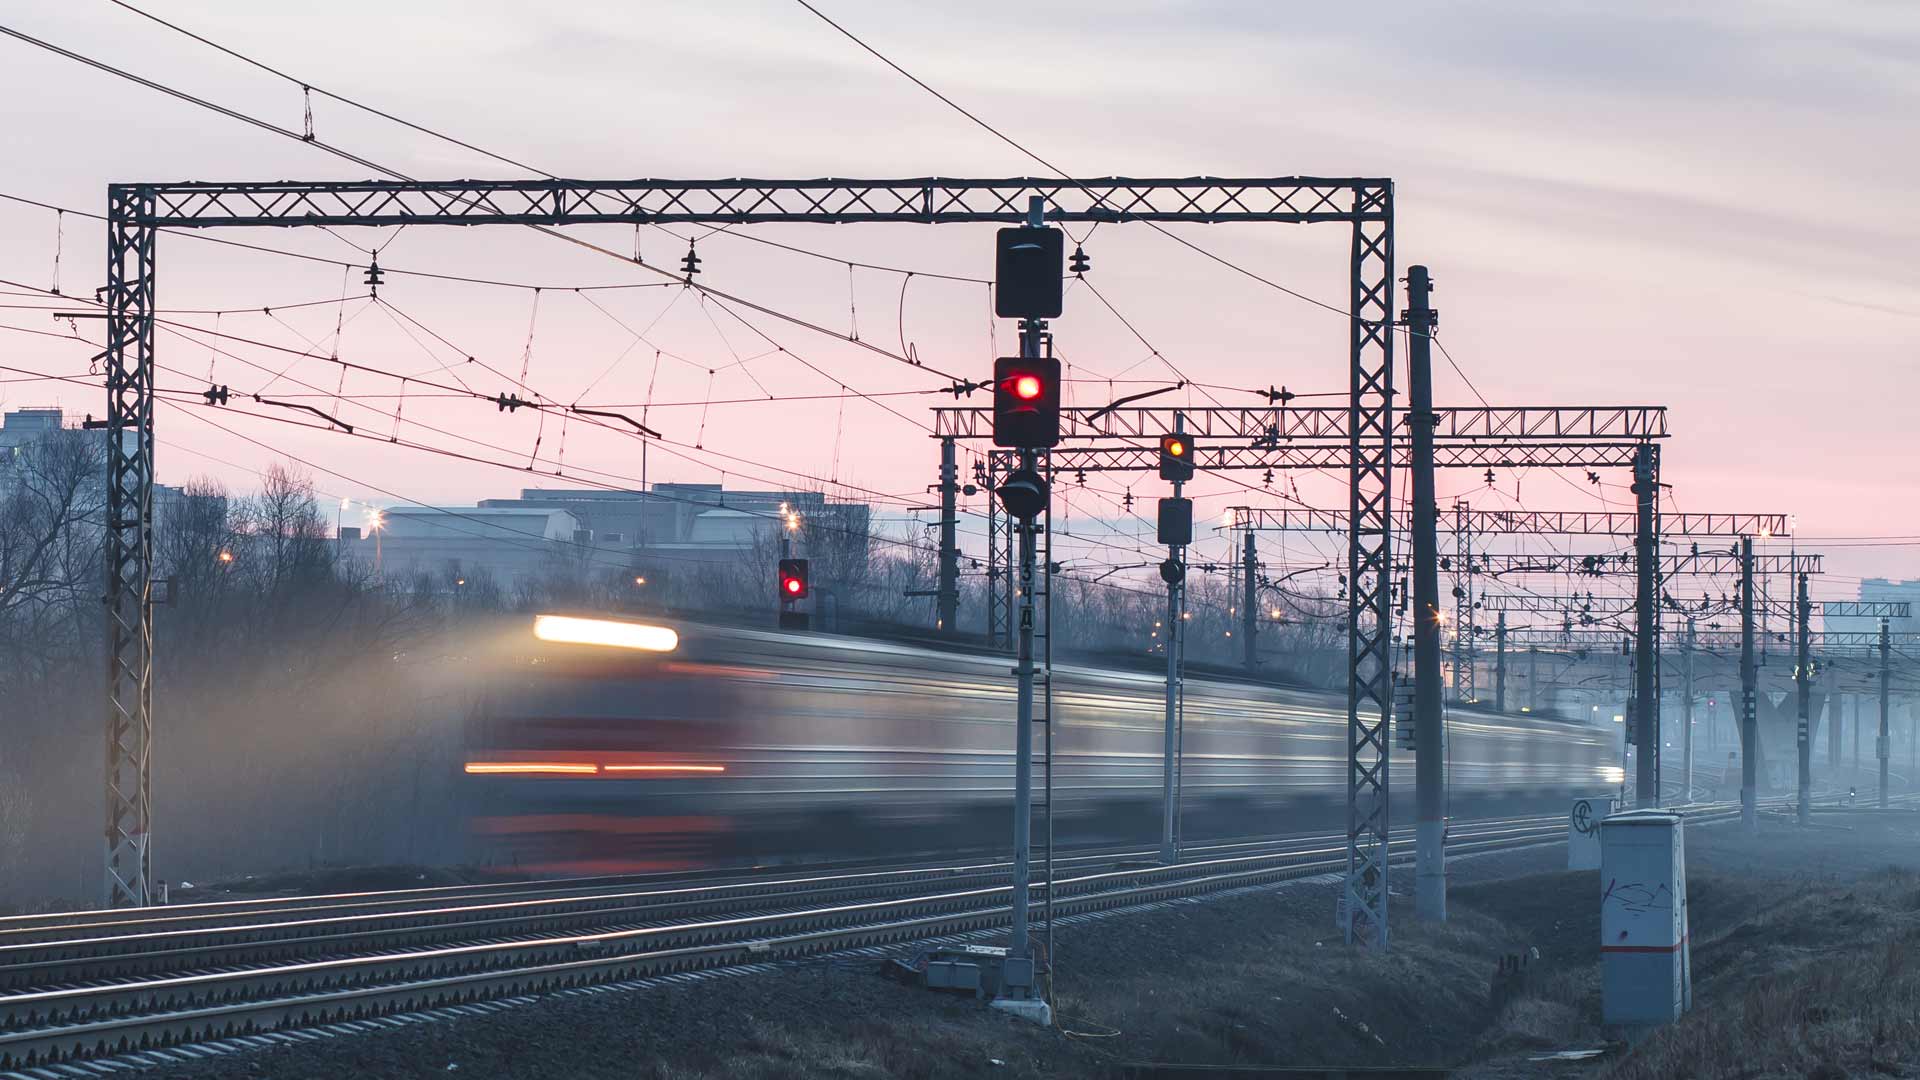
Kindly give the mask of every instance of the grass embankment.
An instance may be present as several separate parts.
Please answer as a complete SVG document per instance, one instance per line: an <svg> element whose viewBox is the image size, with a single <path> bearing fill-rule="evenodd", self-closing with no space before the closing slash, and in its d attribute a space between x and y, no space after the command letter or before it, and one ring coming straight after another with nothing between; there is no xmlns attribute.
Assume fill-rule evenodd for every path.
<svg viewBox="0 0 1920 1080"><path fill-rule="evenodd" d="M1583 1063L1551 1064L1530 1060L1549 1051L1605 1045L1600 1020L1599 892L1596 874L1559 872L1557 848L1457 863L1450 921L1440 926L1416 922L1405 897L1394 898L1394 948L1381 954L1345 948L1333 930L1333 888L1313 883L1065 926L1056 931L1058 1029L1041 1029L988 1010L971 999L938 995L878 977L864 960L803 964L763 976L713 979L655 990L552 999L483 1018L430 1024L163 1069L155 1077L271 1077L289 1080L347 1075L616 1078L797 1077L1102 1077L1128 1061L1225 1065L1442 1065L1475 1077L1741 1077L1870 1075L1920 1058L1920 816L1859 820L1852 831L1773 826L1756 838L1722 827L1688 835L1696 1009L1682 1023L1626 1052ZM1524 992L1497 1010L1488 1001L1497 959L1533 953Z"/></svg>

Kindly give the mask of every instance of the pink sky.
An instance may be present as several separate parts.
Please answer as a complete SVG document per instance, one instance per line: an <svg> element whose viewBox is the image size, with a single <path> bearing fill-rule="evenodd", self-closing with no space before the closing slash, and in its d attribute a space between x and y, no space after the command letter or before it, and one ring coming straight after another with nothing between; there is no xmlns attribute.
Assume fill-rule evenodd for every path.
<svg viewBox="0 0 1920 1080"><path fill-rule="evenodd" d="M1679 510L1792 512L1807 537L1920 535L1920 471L1910 450L1920 309L1912 117L1920 112L1920 10L1889 3L1489 4L1448 9L1389 3L1378 28L1354 29L1350 11L1267 4L952 4L938 11L847 0L824 9L933 84L1077 175L1383 175L1397 181L1399 263L1432 267L1443 341L1495 404L1667 404L1672 414L1663 470ZM152 9L300 77L557 173L586 177L1022 175L1038 169L787 2L568 6L344 3L281 13L224 1ZM419 374L466 353L559 399L639 409L669 438L648 460L649 478L770 487L800 473L920 503L936 451L915 424L940 397L885 398L906 420L863 400L704 405L713 399L938 389L944 382L824 335L752 316L786 355L695 294L661 287L594 294L543 291L529 349L533 293L392 276L380 295L459 350L406 330L329 268L167 236L160 251L163 307L225 309L220 330L298 349L315 342L383 370ZM365 170L10 41L0 42L0 191L98 212L110 180L364 179ZM1346 388L1344 319L1235 276L1145 229L1107 226L1089 240L1094 282L1170 363L1198 382L1326 393ZM708 284L897 350L903 338L932 366L983 375L993 354L982 286L900 278L716 237L700 245ZM302 123L299 91L99 0L11 13L8 25L288 126ZM223 233L352 262L388 242L383 265L556 286L652 282L620 262L517 229ZM555 481L229 414L207 419L345 475L317 477L333 497L453 504ZM971 277L991 274L990 227L768 227L759 234L847 259ZM1195 227L1181 233L1298 291L1344 305L1347 236L1342 228ZM512 464L559 452L558 424L412 389L400 434ZM163 336L161 386L199 390L210 375L239 394L335 393L340 369L307 359L268 382L293 356L236 345L241 360ZM417 177L503 176L508 168L318 100L319 135ZM1172 378L1084 289L1055 324L1060 350L1081 377ZM207 475L245 491L272 453L169 409L159 419L161 480ZM1545 509L1598 509L1593 488L1535 472L1485 487L1477 473L1442 476L1442 498ZM42 286L52 280L54 216L0 203L0 277ZM1831 554L1822 595L1851 595L1858 575L1920 576L1912 547L1807 543ZM1134 561L1140 530L1111 501L1124 484L1105 476L1071 504L1110 561ZM563 468L638 478L636 441L570 423ZM100 283L104 239L98 223L66 219L60 277L69 294ZM84 347L0 332L1 363L42 371L85 372ZM100 411L98 393L58 384L4 383L5 403ZM358 399L337 406L360 430L391 433L393 399ZM649 229L637 238L648 261L675 266L685 244ZM1198 485L1207 514L1252 497L1218 480ZM1334 479L1302 477L1300 494L1318 505L1345 505ZM1442 360L1437 396L1444 405L1475 401ZM486 394L508 388L481 364L453 371ZM393 380L352 374L345 394L396 393ZM615 250L632 250L633 229L578 230ZM8 310L0 324L54 329L44 311ZM1105 386L1077 384L1078 401L1105 402ZM327 300L271 317L256 309Z"/></svg>

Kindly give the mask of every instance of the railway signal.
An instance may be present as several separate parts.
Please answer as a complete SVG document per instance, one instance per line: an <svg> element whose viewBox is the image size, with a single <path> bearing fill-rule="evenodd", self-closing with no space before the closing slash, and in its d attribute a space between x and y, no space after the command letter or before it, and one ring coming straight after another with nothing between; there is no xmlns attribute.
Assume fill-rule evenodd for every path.
<svg viewBox="0 0 1920 1080"><path fill-rule="evenodd" d="M778 561L778 596L784 604L807 599L810 591L808 559L785 558Z"/></svg>
<svg viewBox="0 0 1920 1080"><path fill-rule="evenodd" d="M1158 503L1157 542L1169 546L1183 547L1192 543L1193 521L1193 509L1192 500L1184 497L1161 498Z"/></svg>
<svg viewBox="0 0 1920 1080"><path fill-rule="evenodd" d="M995 308L998 318L1049 319L1060 317L1063 309L1064 243L1062 230L1046 227L1018 227L998 230L996 240L995 285Z"/></svg>
<svg viewBox="0 0 1920 1080"><path fill-rule="evenodd" d="M1012 472L996 491L1003 508L1014 519L1024 522L1031 522L1047 505L1050 489L1048 483L1036 470L1023 467Z"/></svg>
<svg viewBox="0 0 1920 1080"><path fill-rule="evenodd" d="M1193 443L1188 436L1181 434L1161 435L1160 440L1159 474L1162 479L1181 483L1193 478L1195 472Z"/></svg>
<svg viewBox="0 0 1920 1080"><path fill-rule="evenodd" d="M1004 357L995 361L993 439L996 446L1036 449L1051 448L1060 442L1061 363L1056 359L1047 357Z"/></svg>

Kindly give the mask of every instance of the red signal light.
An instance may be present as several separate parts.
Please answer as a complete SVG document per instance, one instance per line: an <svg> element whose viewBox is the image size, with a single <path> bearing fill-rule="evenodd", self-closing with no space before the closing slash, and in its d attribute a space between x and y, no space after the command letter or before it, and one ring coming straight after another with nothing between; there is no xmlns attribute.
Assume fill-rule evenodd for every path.
<svg viewBox="0 0 1920 1080"><path fill-rule="evenodd" d="M1060 441L1061 362L1049 357L1002 357L995 361L993 385L994 395L993 438L995 446L1035 449L1051 447Z"/></svg>
<svg viewBox="0 0 1920 1080"><path fill-rule="evenodd" d="M790 559L779 559L776 578L777 594L783 603L809 599L809 568L807 559Z"/></svg>

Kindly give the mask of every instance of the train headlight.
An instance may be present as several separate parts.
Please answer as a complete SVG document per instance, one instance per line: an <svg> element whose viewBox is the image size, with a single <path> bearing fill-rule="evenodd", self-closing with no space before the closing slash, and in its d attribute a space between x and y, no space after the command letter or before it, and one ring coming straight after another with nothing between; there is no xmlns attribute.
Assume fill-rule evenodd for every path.
<svg viewBox="0 0 1920 1080"><path fill-rule="evenodd" d="M670 652L677 649L678 633L667 627L600 619L540 614L534 621L534 636L540 640L555 643L602 646L652 652Z"/></svg>

